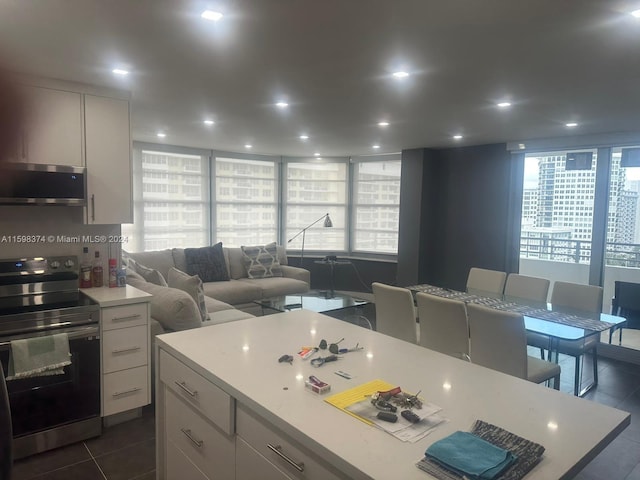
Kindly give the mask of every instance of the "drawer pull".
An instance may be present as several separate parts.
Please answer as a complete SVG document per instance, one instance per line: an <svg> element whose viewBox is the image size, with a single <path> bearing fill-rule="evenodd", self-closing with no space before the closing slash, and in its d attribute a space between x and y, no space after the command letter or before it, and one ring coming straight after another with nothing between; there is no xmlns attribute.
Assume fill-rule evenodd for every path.
<svg viewBox="0 0 640 480"><path fill-rule="evenodd" d="M202 448L204 442L202 440L198 440L194 438L192 434L190 429L187 429L181 428L182 433L198 448Z"/></svg>
<svg viewBox="0 0 640 480"><path fill-rule="evenodd" d="M193 391L191 390L187 387L185 382L181 382L175 381L174 383L183 390L187 393L192 397L196 397L198 393L197 391Z"/></svg>
<svg viewBox="0 0 640 480"><path fill-rule="evenodd" d="M302 462L297 463L291 459L282 452L282 446L278 445L274 446L270 444L267 444L267 447L288 463L295 468L300 472L304 472L304 463Z"/></svg>
<svg viewBox="0 0 640 480"><path fill-rule="evenodd" d="M112 322L127 321L136 319L141 317L141 314L133 314L135 315L130 315L122 317L113 317L111 320Z"/></svg>
<svg viewBox="0 0 640 480"><path fill-rule="evenodd" d="M136 387L131 389L120 392L116 392L111 395L114 397L118 397L129 394L137 392L141 390L141 388L140 387Z"/></svg>
<svg viewBox="0 0 640 480"><path fill-rule="evenodd" d="M139 346L132 346L134 347L129 347L125 348L112 350L112 354L118 354L128 352L137 351L141 349L141 347Z"/></svg>

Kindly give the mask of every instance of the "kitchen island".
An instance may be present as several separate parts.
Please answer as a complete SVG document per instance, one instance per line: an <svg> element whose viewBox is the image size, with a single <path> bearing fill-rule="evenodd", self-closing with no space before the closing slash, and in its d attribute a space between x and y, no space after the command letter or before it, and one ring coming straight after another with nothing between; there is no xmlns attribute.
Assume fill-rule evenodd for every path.
<svg viewBox="0 0 640 480"><path fill-rule="evenodd" d="M524 478L544 480L573 477L630 423L629 414L431 351L321 314L300 310L158 336L156 384L157 473L159 479L279 479L294 478L317 479L345 478L364 479L421 479L432 478L415 466L430 444L458 430L469 431L475 420L483 420L546 447L542 461ZM358 420L323 401L325 397L379 378L410 392L420 392L420 397L443 408L440 414L449 420L417 443L402 442L386 432ZM362 350L346 353L336 362L314 367L296 354L302 346L317 346L323 338L330 344L343 338L340 347L364 346ZM312 392L303 385L311 374L332 385L330 393L321 396ZM292 364L277 361L284 353L294 356ZM349 380L333 373L339 369L354 377ZM319 351L315 356L327 356L329 351Z"/></svg>

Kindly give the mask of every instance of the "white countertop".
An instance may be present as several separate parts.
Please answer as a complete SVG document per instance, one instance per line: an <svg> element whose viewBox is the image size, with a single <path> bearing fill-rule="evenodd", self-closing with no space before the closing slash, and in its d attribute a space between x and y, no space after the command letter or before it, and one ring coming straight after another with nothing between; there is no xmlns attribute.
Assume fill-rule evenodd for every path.
<svg viewBox="0 0 640 480"><path fill-rule="evenodd" d="M474 421L480 419L496 425L544 446L546 450L542 461L527 475L526 480L545 480L573 477L630 423L630 414L456 359L316 313L299 310L158 336L158 345L172 354L295 439L320 455L345 474L353 478L402 479L425 479L431 477L414 466L430 444L458 430L469 431ZM380 430L357 420L323 401L326 397L374 379L381 379L413 393L421 390L420 397L443 408L441 414L450 420L415 444L403 442ZM364 350L345 354L341 360L315 368L295 355L302 345L318 345L322 338L332 343L343 337L340 347L365 346ZM331 393L319 396L304 388L304 381L311 374L332 385ZM283 354L294 355L293 365L276 361ZM349 381L333 373L341 369L355 376Z"/></svg>
<svg viewBox="0 0 640 480"><path fill-rule="evenodd" d="M153 295L138 289L129 285L125 285L125 287L115 287L111 288L107 287L103 287L83 289L81 291L95 301L102 307L106 307L122 305L145 302L150 302Z"/></svg>

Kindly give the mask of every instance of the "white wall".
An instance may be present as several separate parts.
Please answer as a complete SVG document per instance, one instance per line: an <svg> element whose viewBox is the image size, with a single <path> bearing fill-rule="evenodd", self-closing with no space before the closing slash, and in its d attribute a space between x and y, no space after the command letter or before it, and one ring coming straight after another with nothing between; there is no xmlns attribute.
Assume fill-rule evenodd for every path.
<svg viewBox="0 0 640 480"><path fill-rule="evenodd" d="M0 259L9 259L25 257L57 255L77 255L81 258L83 246L88 246L91 256L98 249L106 270L109 251L109 243L70 243L58 238L60 236L107 236L116 237L120 235L120 225L83 225L83 208L68 206L0 206ZM16 236L45 236L45 241L35 243L15 242L11 237ZM52 241L51 236L56 237Z"/></svg>

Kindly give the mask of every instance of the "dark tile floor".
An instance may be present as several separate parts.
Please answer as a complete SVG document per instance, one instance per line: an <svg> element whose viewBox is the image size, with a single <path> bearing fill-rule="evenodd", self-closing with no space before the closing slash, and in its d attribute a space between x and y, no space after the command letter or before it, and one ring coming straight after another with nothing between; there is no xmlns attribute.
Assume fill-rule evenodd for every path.
<svg viewBox="0 0 640 480"><path fill-rule="evenodd" d="M103 434L99 437L19 460L14 463L13 480L121 480L155 480L155 421L153 409L148 407L143 410L142 417L103 429Z"/></svg>
<svg viewBox="0 0 640 480"><path fill-rule="evenodd" d="M100 437L20 460L15 463L13 480L69 480L150 480L155 478L155 452L154 448L155 426L153 410L147 407L140 418L107 428ZM599 385L585 396L587 400L609 405L632 413L631 425L576 477L581 480L640 480L640 366L608 359L599 358ZM561 357L562 376L561 391L573 392L573 377L574 361L572 357ZM584 364L588 370L591 364L588 358ZM585 369L585 381L588 375Z"/></svg>

